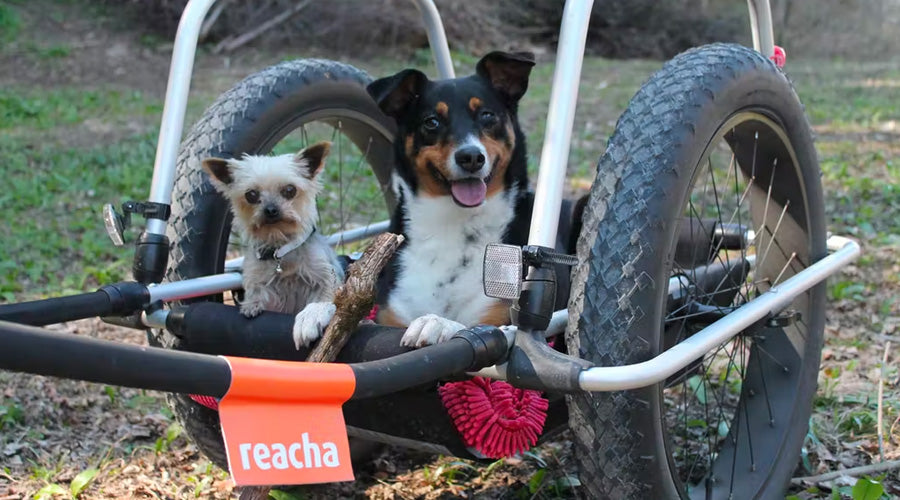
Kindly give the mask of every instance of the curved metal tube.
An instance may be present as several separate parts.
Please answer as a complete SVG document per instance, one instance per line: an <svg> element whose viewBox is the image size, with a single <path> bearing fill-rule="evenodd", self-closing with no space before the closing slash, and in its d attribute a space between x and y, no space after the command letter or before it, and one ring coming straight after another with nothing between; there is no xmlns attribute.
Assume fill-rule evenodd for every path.
<svg viewBox="0 0 900 500"><path fill-rule="evenodd" d="M772 17L770 4L769 0L747 0L748 3L751 27L751 31L754 49L758 51L767 57L774 56L774 38Z"/></svg>
<svg viewBox="0 0 900 500"><path fill-rule="evenodd" d="M611 391L633 389L647 386L660 382L771 313L785 308L800 294L822 281L856 259L861 251L856 241L833 235L828 242L829 248L840 247L836 252L824 258L731 313L650 360L636 364L613 367L594 367L581 372L579 379L579 386L586 391Z"/></svg>
<svg viewBox="0 0 900 500"><path fill-rule="evenodd" d="M433 1L434 0L413 0L416 6L420 12L425 26L428 39L436 65L439 77L443 79L455 78L454 72L447 39L440 15Z"/></svg>
<svg viewBox="0 0 900 500"><path fill-rule="evenodd" d="M569 153L588 26L593 0L569 0L565 4L561 28L544 139L535 191L534 207L528 244L554 248L558 227L558 219L560 211Z"/></svg>
<svg viewBox="0 0 900 500"><path fill-rule="evenodd" d="M192 0L186 5L180 20L174 44L164 105L158 139L149 201L170 205L174 181L176 162L182 134L195 54L202 23L207 12L215 0ZM165 234L166 222L160 219L147 218L146 230L148 233Z"/></svg>

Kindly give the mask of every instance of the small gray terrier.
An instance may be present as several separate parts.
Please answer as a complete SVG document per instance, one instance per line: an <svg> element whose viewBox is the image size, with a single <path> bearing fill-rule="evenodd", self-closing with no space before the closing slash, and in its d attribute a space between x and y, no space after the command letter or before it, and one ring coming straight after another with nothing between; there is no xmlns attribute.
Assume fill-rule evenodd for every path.
<svg viewBox="0 0 900 500"><path fill-rule="evenodd" d="M213 185L230 203L235 225L244 241L243 284L245 295L240 310L245 317L253 318L265 310L296 314L293 330L293 337L297 350L319 338L336 311L333 302L335 292L343 282L344 274L334 251L316 229L317 218L316 197L322 188L319 176L331 146L330 142L319 142L293 154L274 156L245 155L240 159L207 158L201 162Z"/></svg>

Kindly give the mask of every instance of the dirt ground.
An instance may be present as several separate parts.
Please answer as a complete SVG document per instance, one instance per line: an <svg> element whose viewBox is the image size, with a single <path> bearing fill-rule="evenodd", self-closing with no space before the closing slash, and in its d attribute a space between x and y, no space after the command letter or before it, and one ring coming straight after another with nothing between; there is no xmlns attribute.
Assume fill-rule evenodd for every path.
<svg viewBox="0 0 900 500"><path fill-rule="evenodd" d="M178 499L187 498L235 498L237 493L227 474L204 458L173 421L160 393L81 382L0 372L0 439L0 500L45 497ZM863 233L855 235L865 244L866 260L845 270L842 280L865 285L860 291L835 294L829 307L819 392L824 402L811 419L813 429L802 459L809 467L798 469L797 476L810 475L886 460L900 460L900 418L894 409L881 447L874 433L873 416L878 383L885 383L885 399L897 397L900 386L896 371L882 370L882 357L896 360L900 349L900 264L897 257L898 241L884 243ZM357 482L286 492L280 498L526 498L585 497L579 488L562 487L577 474L570 456L570 443L565 435L519 458L503 460L486 467L448 457L439 458L387 449L357 471ZM159 99L164 95L170 45L118 27L68 15L38 16L41 3L20 5L34 14L32 30L40 33L42 44L70 47L67 57L42 60L26 50L0 53L0 86L69 87L89 88L99 86L136 90ZM192 92L202 96L214 96L251 71L296 54L247 51L232 56L198 53ZM112 142L126 134L156 130L155 119L140 117L115 123L92 122L49 131L46 139L75 146L99 142ZM75 334L145 345L144 333L105 324L94 319L52 327ZM896 162L900 152L899 131L863 131L861 142ZM791 491L800 498L825 498L833 488L845 493L855 480L843 478L821 484L816 491L797 486ZM881 476L887 495L900 495L900 480L896 471ZM823 126L816 130L823 137L846 133ZM74 485L87 477L88 486L77 491ZM900 407L894 399L885 406ZM897 182L890 173L886 182Z"/></svg>

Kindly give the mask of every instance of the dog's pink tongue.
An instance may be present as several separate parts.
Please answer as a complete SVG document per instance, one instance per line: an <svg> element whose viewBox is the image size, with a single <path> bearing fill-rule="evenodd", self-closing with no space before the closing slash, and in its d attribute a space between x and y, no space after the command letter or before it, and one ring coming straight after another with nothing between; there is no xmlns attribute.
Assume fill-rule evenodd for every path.
<svg viewBox="0 0 900 500"><path fill-rule="evenodd" d="M477 206L484 202L486 195L487 186L483 180L471 178L451 182L451 193L454 199L460 204L467 207L472 207Z"/></svg>

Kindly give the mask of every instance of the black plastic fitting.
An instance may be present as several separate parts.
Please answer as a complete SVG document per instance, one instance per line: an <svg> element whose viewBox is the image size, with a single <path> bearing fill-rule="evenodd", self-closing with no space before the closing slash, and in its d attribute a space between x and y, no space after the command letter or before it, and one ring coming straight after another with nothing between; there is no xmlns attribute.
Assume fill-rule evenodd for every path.
<svg viewBox="0 0 900 500"><path fill-rule="evenodd" d="M169 250L169 241L167 236L143 231L135 244L135 253L133 265L133 276L136 281L147 284L154 283L159 283L163 280L166 269Z"/></svg>
<svg viewBox="0 0 900 500"><path fill-rule="evenodd" d="M103 286L98 290L108 294L110 310L107 316L122 316L132 314L143 309L149 305L150 297L149 290L145 284L134 282L122 282Z"/></svg>
<svg viewBox="0 0 900 500"><path fill-rule="evenodd" d="M508 354L509 347L504 334L496 326L481 325L459 331L451 338L461 338L465 340L470 344L474 354L474 358L472 364L465 370L470 371L476 371L482 368L503 362Z"/></svg>
<svg viewBox="0 0 900 500"><path fill-rule="evenodd" d="M506 374L508 379L514 386L545 391L552 391L572 393L581 391L578 381L580 372L594 365L590 362L563 354L549 347L542 332L525 332L520 330L517 334L507 362Z"/></svg>
<svg viewBox="0 0 900 500"><path fill-rule="evenodd" d="M522 291L517 302L510 310L512 322L521 329L528 331L547 330L554 310L556 294L556 275L553 267L542 268L530 267L522 286Z"/></svg>

